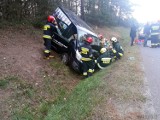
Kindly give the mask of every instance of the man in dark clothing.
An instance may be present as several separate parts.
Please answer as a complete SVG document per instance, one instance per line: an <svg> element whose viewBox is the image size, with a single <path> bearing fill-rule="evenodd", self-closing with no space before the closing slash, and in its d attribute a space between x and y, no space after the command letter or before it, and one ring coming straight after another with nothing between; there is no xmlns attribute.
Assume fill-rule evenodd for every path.
<svg viewBox="0 0 160 120"><path fill-rule="evenodd" d="M100 52L101 54L97 59L95 62L97 65L99 69L103 69L111 63L111 59L110 54L106 49L107 48L101 48Z"/></svg>
<svg viewBox="0 0 160 120"><path fill-rule="evenodd" d="M151 34L151 47L157 47L159 42L160 26L160 25L157 21L156 23L151 24L150 31L151 31L150 36Z"/></svg>
<svg viewBox="0 0 160 120"><path fill-rule="evenodd" d="M130 32L131 42L131 46L133 46L133 43L135 39L136 35L136 26L134 24L131 28Z"/></svg>
<svg viewBox="0 0 160 120"><path fill-rule="evenodd" d="M120 59L123 55L124 53L123 49L116 37L113 37L109 40L112 42L112 46L115 51L116 49L116 53L114 54L116 54L116 58Z"/></svg>
<svg viewBox="0 0 160 120"><path fill-rule="evenodd" d="M82 62L83 68L82 67L83 71L83 76L86 78L92 75L94 68L93 69L94 65L92 52L92 48L90 44L91 44L93 40L92 37L87 37L83 44L80 46L80 50L79 50L81 54L82 58L81 59L83 63Z"/></svg>
<svg viewBox="0 0 160 120"><path fill-rule="evenodd" d="M45 50L44 49L45 58L48 59L53 57L55 57L50 54L51 52L51 41L54 36L54 32L57 32L58 34L58 28L55 18L53 16L49 15L47 19L47 23L44 25L43 30L43 35Z"/></svg>
<svg viewBox="0 0 160 120"><path fill-rule="evenodd" d="M143 46L146 47L147 41L149 37L150 33L150 26L148 22L144 27L143 32L143 33L145 36L144 42Z"/></svg>

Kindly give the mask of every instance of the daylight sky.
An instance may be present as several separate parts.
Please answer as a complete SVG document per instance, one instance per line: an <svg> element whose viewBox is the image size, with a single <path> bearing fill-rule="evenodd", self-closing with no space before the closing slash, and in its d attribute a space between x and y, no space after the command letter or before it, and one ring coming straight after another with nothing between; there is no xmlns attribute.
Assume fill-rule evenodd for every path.
<svg viewBox="0 0 160 120"><path fill-rule="evenodd" d="M159 19L160 21L160 0L130 0L131 2L137 4L137 6L133 8L136 10L133 12L134 19L135 17L139 22L144 23L148 22L149 20L149 22L153 21L157 21Z"/></svg>

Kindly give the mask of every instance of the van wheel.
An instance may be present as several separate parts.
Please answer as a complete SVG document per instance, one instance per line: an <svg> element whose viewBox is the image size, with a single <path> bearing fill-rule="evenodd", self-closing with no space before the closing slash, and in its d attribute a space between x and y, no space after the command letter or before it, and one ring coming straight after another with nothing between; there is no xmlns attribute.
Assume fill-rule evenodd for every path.
<svg viewBox="0 0 160 120"><path fill-rule="evenodd" d="M61 55L61 59L64 64L67 65L69 64L69 55L66 53L65 53Z"/></svg>

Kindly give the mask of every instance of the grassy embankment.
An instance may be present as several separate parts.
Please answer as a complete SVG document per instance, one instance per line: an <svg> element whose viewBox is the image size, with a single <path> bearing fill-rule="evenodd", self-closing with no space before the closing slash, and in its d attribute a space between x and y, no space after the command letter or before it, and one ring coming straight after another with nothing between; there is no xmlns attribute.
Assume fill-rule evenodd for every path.
<svg viewBox="0 0 160 120"><path fill-rule="evenodd" d="M146 100L141 92L141 90L143 83L143 76L141 76L143 73L139 64L140 59L139 50L137 46L130 47L129 44L128 30L123 28L115 28L111 30L113 30L120 34L122 39L120 41L124 49L125 53L122 59L115 62L109 66L104 70L96 72L93 77L80 81L79 82L80 77L71 72L68 68L61 63L58 58L49 64L55 69L57 69L57 77L54 78L44 73L44 79L41 84L41 86L37 86L26 82L17 77L12 76L6 77L1 79L0 85L0 89L12 92L12 96L6 99L5 105L4 109L12 115L11 117L15 120L73 120L96 119L109 119L114 120L130 117L130 118L137 117L141 114L141 108L137 113L137 108ZM78 77L75 83L72 82L73 78ZM130 57L134 57L136 59L127 59ZM67 86L70 85L70 87Z"/></svg>
<svg viewBox="0 0 160 120"><path fill-rule="evenodd" d="M100 119L104 120L108 119L112 120L125 119L137 119L143 115L142 108L144 101L145 103L145 98L142 93L143 79L143 71L141 71L141 67L139 62L140 60L139 50L138 46L129 47L129 33L127 29L121 28L115 28L111 30L117 31L122 36L120 41L124 48L125 54L123 58L119 60L112 64L104 70L98 72L92 77L84 81L82 81L78 84L70 95L64 101L63 99L56 104L52 105L52 106L45 120L60 120L58 119L65 120L74 120L95 119Z"/></svg>

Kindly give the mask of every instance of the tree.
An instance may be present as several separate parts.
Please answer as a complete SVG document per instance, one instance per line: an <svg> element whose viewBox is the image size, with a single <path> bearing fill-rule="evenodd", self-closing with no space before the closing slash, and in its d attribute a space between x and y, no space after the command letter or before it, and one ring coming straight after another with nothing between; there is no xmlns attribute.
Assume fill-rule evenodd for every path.
<svg viewBox="0 0 160 120"><path fill-rule="evenodd" d="M131 15L132 9L131 10L132 5L129 0L1 0L0 3L0 20L11 21L24 21L22 20L31 21L35 20L38 21L43 21L43 19L46 19L46 16L53 13L54 10L59 6L65 7L75 12L76 14L81 15L81 18L86 21L94 24L101 25L120 25L125 23L125 21L130 20L129 17Z"/></svg>

